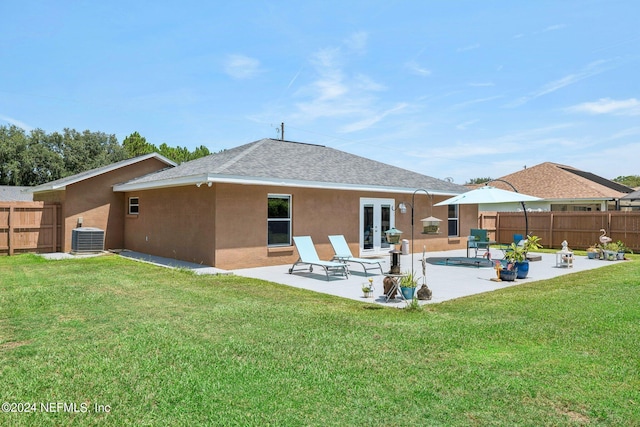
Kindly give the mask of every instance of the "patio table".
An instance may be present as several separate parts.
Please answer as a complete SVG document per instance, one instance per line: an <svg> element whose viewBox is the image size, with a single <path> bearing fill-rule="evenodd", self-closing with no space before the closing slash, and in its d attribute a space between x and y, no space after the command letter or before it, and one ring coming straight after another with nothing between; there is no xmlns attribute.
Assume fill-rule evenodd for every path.
<svg viewBox="0 0 640 427"><path fill-rule="evenodd" d="M393 281L393 285L392 286L387 293L384 294L386 298L384 302L388 302L391 294L392 296L394 293L399 294L401 299L407 302L407 301L400 289L400 282L401 278L406 276L406 274L399 274L385 273L384 276L393 278L398 279Z"/></svg>

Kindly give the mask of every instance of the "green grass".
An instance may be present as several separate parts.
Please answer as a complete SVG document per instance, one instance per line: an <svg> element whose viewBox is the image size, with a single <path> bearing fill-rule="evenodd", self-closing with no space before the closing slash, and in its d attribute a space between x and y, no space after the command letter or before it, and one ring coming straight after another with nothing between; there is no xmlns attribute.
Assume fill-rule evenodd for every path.
<svg viewBox="0 0 640 427"><path fill-rule="evenodd" d="M546 281L536 282L413 310L390 309L259 281L231 276L198 276L186 271L170 270L113 256L51 262L31 255L0 258L0 402L62 402L88 405L88 413L34 413L0 413L0 425L137 425L235 425L492 426L576 426L581 425L640 426L640 262L636 260ZM109 405L110 412L94 413L94 404Z"/></svg>

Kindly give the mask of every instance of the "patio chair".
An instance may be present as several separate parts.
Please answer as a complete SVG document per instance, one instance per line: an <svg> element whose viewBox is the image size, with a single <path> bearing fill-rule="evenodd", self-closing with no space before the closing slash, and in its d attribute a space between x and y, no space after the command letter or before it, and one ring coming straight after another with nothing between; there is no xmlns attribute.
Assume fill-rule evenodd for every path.
<svg viewBox="0 0 640 427"><path fill-rule="evenodd" d="M326 261L320 260L316 251L312 240L310 236L294 236L293 239L300 258L295 262L289 270L289 274L293 273L296 266L301 265L309 265L309 272L313 272L313 266L319 266L323 268L327 276L327 280L329 280L329 275L342 275L348 278L349 273L347 264L342 262Z"/></svg>
<svg viewBox="0 0 640 427"><path fill-rule="evenodd" d="M478 251L482 250L489 253L491 241L489 241L488 234L487 230L481 229L470 229L470 236L468 236L467 247L467 258L469 258L469 250L474 248L474 257L478 257Z"/></svg>
<svg viewBox="0 0 640 427"><path fill-rule="evenodd" d="M372 259L358 258L353 256L351 251L343 235L332 235L328 236L335 253L333 260L349 263L350 262L361 264L367 277L368 273L368 270L380 269L380 273L383 273L382 267L379 261Z"/></svg>

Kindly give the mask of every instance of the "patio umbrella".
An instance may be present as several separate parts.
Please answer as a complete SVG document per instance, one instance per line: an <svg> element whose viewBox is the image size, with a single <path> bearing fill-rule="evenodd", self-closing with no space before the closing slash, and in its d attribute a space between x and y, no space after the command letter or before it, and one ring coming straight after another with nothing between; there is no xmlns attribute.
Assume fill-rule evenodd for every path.
<svg viewBox="0 0 640 427"><path fill-rule="evenodd" d="M524 202L537 201L541 200L540 198L516 192L504 190L490 186L485 186L463 193L451 198L435 204L434 206L454 205L465 204L484 204L505 203Z"/></svg>
<svg viewBox="0 0 640 427"><path fill-rule="evenodd" d="M451 198L435 204L434 206L469 204L490 204L511 203L518 202L522 204L525 217L526 235L528 235L528 220L525 202L542 200L539 198L521 193L504 190L486 185L476 189L466 192Z"/></svg>

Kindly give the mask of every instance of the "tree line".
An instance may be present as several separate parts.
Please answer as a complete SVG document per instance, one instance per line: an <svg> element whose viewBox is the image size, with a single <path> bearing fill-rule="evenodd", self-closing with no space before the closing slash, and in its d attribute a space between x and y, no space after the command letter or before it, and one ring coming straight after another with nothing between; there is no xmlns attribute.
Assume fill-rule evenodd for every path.
<svg viewBox="0 0 640 427"><path fill-rule="evenodd" d="M47 133L40 129L35 129L28 133L23 129L13 125L9 126L0 126L0 185L23 186L34 186L141 155L156 152L178 163L195 159L211 154L203 145L190 152L186 147L171 147L164 143L158 147L149 143L137 132L132 133L120 144L114 134L87 131L81 132L66 128L61 132Z"/></svg>

